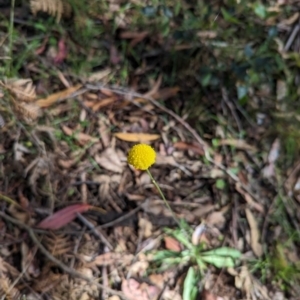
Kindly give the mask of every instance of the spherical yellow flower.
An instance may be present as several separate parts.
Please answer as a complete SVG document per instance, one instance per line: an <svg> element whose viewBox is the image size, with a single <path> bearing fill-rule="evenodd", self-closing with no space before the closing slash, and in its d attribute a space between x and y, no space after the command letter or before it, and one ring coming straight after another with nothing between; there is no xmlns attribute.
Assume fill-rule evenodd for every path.
<svg viewBox="0 0 300 300"><path fill-rule="evenodd" d="M156 155L156 153L154 149L150 146L146 144L137 144L131 148L128 154L127 159L128 163L137 169L142 170L146 170L152 165L155 163Z"/></svg>

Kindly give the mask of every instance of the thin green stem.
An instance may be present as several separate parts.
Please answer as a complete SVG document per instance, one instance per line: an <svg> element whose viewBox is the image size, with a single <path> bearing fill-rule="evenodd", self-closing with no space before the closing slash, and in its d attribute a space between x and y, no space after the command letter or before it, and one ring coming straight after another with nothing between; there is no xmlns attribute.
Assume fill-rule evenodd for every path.
<svg viewBox="0 0 300 300"><path fill-rule="evenodd" d="M182 228L180 222L174 213L168 202L165 197L161 189L158 184L153 177L149 169L146 170L153 184L154 184L162 198L166 206L171 213L173 218L180 228Z"/></svg>
<svg viewBox="0 0 300 300"><path fill-rule="evenodd" d="M8 40L9 38L9 51L8 55L9 57L7 61L6 62L6 75L9 76L11 75L12 54L13 42L14 21L14 14L15 4L15 0L12 0L11 3L10 19L9 28L9 35Z"/></svg>
<svg viewBox="0 0 300 300"><path fill-rule="evenodd" d="M19 205L21 204L19 204L14 200L0 193L0 200L4 200L5 201L9 204L17 206L19 208L24 209Z"/></svg>

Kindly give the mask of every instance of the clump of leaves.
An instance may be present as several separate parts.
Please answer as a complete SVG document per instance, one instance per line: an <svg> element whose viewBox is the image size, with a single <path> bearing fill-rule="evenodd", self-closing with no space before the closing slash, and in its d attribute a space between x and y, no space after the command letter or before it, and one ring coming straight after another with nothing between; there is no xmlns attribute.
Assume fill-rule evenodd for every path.
<svg viewBox="0 0 300 300"><path fill-rule="evenodd" d="M235 266L242 255L237 249L226 247L222 247L210 250L207 250L206 244L202 243L195 245L191 242L192 232L192 228L185 222L181 220L181 227L174 230L169 228L165 229L166 234L173 237L184 246L184 250L180 251L181 252L166 250L159 250L153 254L153 261L162 269L167 269L171 267L178 266L182 267L188 265L190 266L184 283L183 294L183 300L191 300L196 299L197 293L198 291L197 284L200 280L208 266L208 265L212 265L218 268L231 268Z"/></svg>

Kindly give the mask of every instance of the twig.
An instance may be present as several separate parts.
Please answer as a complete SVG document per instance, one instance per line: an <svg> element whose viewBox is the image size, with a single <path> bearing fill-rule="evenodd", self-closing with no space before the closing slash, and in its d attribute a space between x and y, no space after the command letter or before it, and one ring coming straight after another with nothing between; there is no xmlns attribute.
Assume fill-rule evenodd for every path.
<svg viewBox="0 0 300 300"><path fill-rule="evenodd" d="M222 87L221 90L222 94L222 98L223 100L230 110L235 120L239 131L239 134L240 136L243 129L239 118L237 114L233 105L229 99L228 93L225 87Z"/></svg>
<svg viewBox="0 0 300 300"><path fill-rule="evenodd" d="M3 212L0 212L0 216L6 220L26 230L31 238L32 240L43 254L51 261L55 264L63 271L71 276L87 281L87 282L95 284L99 289L104 289L108 292L112 294L117 295L126 300L129 300L122 292L116 291L97 282L96 282L91 278L82 274L82 273L78 272L75 270L69 267L56 258L50 253L47 250L41 243L35 234L32 228L18 220L13 218L9 216Z"/></svg>
<svg viewBox="0 0 300 300"><path fill-rule="evenodd" d="M122 222L130 217L140 210L142 208L143 204L142 204L138 206L125 215L122 216L110 222L97 226L97 228L107 228L115 226L117 224Z"/></svg>
<svg viewBox="0 0 300 300"><path fill-rule="evenodd" d="M294 41L296 36L298 33L300 29L300 27L298 23L294 28L285 45L283 50L285 51L283 52L287 52L290 48Z"/></svg>
<svg viewBox="0 0 300 300"><path fill-rule="evenodd" d="M113 250L113 246L110 243L106 238L103 233L102 233L100 228L95 228L95 226L85 218L82 214L78 213L77 212L77 216L81 221L81 222L89 228L94 234L95 235L108 247L111 251Z"/></svg>

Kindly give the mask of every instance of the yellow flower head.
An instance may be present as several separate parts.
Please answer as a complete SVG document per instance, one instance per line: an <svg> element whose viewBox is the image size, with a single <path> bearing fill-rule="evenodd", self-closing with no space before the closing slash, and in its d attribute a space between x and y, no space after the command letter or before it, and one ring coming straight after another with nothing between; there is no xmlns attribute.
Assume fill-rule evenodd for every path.
<svg viewBox="0 0 300 300"><path fill-rule="evenodd" d="M155 163L156 155L156 153L154 149L150 146L146 144L138 144L134 146L129 150L129 152L127 158L128 163L130 164L135 168L141 170L146 170L152 165Z"/></svg>

